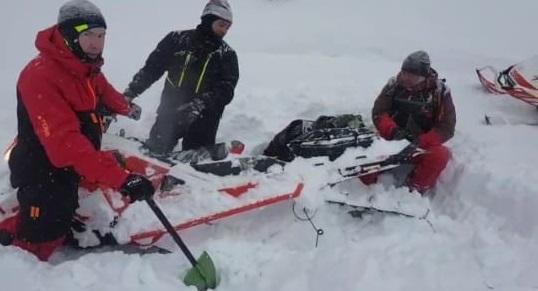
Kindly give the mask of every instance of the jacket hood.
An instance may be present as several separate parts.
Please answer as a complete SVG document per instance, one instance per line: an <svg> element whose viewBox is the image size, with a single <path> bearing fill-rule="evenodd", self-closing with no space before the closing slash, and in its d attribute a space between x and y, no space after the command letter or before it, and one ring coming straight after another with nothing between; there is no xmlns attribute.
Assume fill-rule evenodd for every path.
<svg viewBox="0 0 538 291"><path fill-rule="evenodd" d="M103 60L93 63L85 63L74 54L68 47L65 42L63 37L58 29L57 25L55 25L39 32L36 37L35 46L43 57L52 59L75 75L82 77L88 77L93 73L98 72L104 63Z"/></svg>

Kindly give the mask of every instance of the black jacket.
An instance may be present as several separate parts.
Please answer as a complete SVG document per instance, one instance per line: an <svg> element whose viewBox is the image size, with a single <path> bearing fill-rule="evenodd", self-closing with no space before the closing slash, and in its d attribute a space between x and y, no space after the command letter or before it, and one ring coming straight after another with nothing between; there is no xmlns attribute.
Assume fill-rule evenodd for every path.
<svg viewBox="0 0 538 291"><path fill-rule="evenodd" d="M239 75L237 54L225 41L198 27L197 29L182 31L174 31L167 34L158 44L148 57L143 68L134 76L125 93L126 96L133 98L141 94L163 75L167 71L166 81L161 98L160 110L174 110L177 106L187 103L197 97L202 97L209 101L209 110L220 116L226 105L230 103L233 98Z"/></svg>

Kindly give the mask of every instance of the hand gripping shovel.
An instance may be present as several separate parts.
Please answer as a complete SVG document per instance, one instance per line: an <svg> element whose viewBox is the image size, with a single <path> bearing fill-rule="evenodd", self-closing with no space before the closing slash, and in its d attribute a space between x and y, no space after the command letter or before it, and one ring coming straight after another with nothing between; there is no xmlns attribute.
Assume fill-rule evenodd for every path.
<svg viewBox="0 0 538 291"><path fill-rule="evenodd" d="M188 286L196 286L198 290L203 291L209 288L213 289L217 286L216 270L213 262L209 255L204 251L197 261L195 259L189 250L157 204L152 198L146 199L146 201L149 206L166 229L167 231L189 260L193 267L188 271L183 281Z"/></svg>

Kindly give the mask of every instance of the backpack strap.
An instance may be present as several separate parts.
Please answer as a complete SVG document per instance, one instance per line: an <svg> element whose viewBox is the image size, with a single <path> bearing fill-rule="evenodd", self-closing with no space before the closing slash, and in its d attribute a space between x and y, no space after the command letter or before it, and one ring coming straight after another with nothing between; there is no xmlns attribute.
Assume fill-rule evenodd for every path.
<svg viewBox="0 0 538 291"><path fill-rule="evenodd" d="M446 80L447 79L443 78L437 81L437 88L434 96L434 117L436 117L434 121L437 122L441 121L443 117L444 113L443 99L446 93L447 89L446 84L445 86Z"/></svg>

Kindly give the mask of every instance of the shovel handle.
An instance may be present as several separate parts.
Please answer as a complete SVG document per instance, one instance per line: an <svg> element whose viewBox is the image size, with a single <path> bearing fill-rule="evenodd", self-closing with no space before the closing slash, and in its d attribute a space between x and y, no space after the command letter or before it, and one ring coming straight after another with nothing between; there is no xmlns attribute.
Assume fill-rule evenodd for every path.
<svg viewBox="0 0 538 291"><path fill-rule="evenodd" d="M186 256L192 265L196 268L197 262L193 256L179 235L175 230L162 211L153 198L149 198L145 200L149 206L163 225L167 231Z"/></svg>

